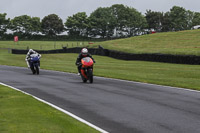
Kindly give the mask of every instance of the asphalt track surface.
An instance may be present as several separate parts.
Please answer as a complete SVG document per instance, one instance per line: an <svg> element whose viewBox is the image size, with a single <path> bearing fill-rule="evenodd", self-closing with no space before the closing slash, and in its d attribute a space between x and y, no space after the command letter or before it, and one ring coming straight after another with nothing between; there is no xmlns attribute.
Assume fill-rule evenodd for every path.
<svg viewBox="0 0 200 133"><path fill-rule="evenodd" d="M10 85L44 100L45 100L82 118L91 123L109 132L118 133L141 133L139 132L149 133L200 133L200 92L196 91L190 91L185 89L139 83L98 77L94 77L94 84L86 83L82 83L80 77L75 74L66 73L51 71L41 70L40 75L32 75L30 70L26 68L5 66L0 66L0 82Z"/></svg>

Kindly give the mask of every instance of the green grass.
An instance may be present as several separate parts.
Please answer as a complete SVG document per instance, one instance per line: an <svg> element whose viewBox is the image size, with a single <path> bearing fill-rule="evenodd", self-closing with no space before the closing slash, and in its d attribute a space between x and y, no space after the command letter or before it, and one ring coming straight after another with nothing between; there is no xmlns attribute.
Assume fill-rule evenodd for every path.
<svg viewBox="0 0 200 133"><path fill-rule="evenodd" d="M34 133L67 133L65 132L72 133L93 133L97 132L97 131L90 127L57 110L45 104L38 101L30 96L23 94L20 92L16 91L4 86L0 85L0 132L3 133L13 132L16 133L27 133L25 132Z"/></svg>
<svg viewBox="0 0 200 133"><path fill-rule="evenodd" d="M30 48L38 50L60 49L61 48L67 46L68 48L73 47L88 47L97 48L99 44L100 45L108 49L121 51L131 53L162 53L166 54L183 55L199 55L200 57L200 30L185 30L187 31L173 32L168 32L152 34L133 37L129 38L113 40L100 42L94 42L94 44L88 44L88 42L84 41L85 42L75 41L25 41L21 41L20 40L18 44L11 41L0 41L0 48L8 48L25 49Z"/></svg>
<svg viewBox="0 0 200 133"><path fill-rule="evenodd" d="M62 49L64 47L69 47L67 48L76 47L84 47L88 46L88 42L84 41L21 41L17 42L9 41L0 41L0 48L5 48L22 49L29 49L29 48L37 50L47 50L58 49Z"/></svg>
<svg viewBox="0 0 200 133"><path fill-rule="evenodd" d="M134 61L124 61L102 56L93 56L97 62L94 67L94 73L96 76L100 76L114 78L129 80L134 81L164 85L193 89L200 90L200 69L199 65L187 65L181 64L159 63L154 62ZM77 69L75 65L76 57L77 59L78 54L43 54L41 60L41 68L44 69L54 70L75 73L77 73ZM7 52L7 50L0 50L0 65L9 65L26 67L26 64L24 60L25 55L14 55Z"/></svg>
<svg viewBox="0 0 200 133"><path fill-rule="evenodd" d="M98 47L98 45L100 45L104 47L104 48L116 50L131 53L156 53L173 54L178 55L176 54L183 55L200 55L200 30L186 30L188 31L172 32L159 33L153 34L145 35L134 37L124 39L120 39L95 43L94 45L90 45L90 47Z"/></svg>

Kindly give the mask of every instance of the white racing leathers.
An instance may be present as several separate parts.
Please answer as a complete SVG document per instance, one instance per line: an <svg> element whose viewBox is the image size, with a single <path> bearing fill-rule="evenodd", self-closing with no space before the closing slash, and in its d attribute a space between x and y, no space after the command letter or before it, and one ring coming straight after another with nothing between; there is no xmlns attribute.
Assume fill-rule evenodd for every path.
<svg viewBox="0 0 200 133"><path fill-rule="evenodd" d="M41 55L39 54L35 51L31 53L29 51L27 54L25 60L27 64L28 68L30 68L30 61L29 63L30 59L30 55L32 54L36 54L40 57L38 58L41 58Z"/></svg>

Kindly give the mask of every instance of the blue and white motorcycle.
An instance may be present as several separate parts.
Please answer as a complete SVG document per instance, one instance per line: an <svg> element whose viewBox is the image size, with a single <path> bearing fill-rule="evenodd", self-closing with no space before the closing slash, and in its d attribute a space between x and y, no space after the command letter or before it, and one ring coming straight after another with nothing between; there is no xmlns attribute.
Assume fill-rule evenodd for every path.
<svg viewBox="0 0 200 133"><path fill-rule="evenodd" d="M39 54L34 54L30 55L30 61L29 59L30 68L33 74L39 74L40 61L40 57Z"/></svg>

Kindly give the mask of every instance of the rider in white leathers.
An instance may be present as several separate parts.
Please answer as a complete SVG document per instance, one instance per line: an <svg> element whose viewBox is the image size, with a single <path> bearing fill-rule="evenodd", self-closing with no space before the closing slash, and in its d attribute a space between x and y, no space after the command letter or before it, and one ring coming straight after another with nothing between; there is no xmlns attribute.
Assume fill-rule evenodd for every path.
<svg viewBox="0 0 200 133"><path fill-rule="evenodd" d="M25 60L27 64L28 68L30 68L30 55L34 54L38 54L39 58L41 58L41 55L37 53L37 52L32 49L29 49L29 50L26 56ZM39 65L40 67L40 63L39 61Z"/></svg>

